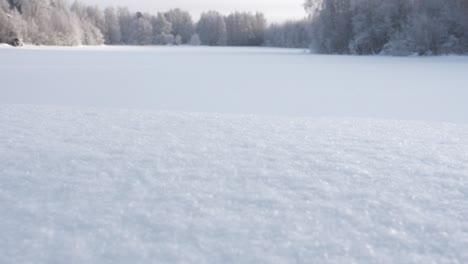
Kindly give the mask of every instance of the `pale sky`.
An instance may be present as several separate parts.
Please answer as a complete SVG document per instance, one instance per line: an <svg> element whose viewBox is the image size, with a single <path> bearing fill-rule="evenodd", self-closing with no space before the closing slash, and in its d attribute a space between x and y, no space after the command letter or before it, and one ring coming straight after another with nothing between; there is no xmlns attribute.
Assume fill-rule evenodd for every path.
<svg viewBox="0 0 468 264"><path fill-rule="evenodd" d="M270 22L281 21L289 19L295 19L305 17L305 12L302 5L303 5L304 0L83 0L84 2L92 4L97 4L102 7L109 6L126 6L135 11L142 11L151 13L155 13L161 11L165 11L172 8L178 7L189 11L197 20L201 12L209 10L217 10L224 14L226 14L236 10L243 11L260 11L264 13Z"/></svg>

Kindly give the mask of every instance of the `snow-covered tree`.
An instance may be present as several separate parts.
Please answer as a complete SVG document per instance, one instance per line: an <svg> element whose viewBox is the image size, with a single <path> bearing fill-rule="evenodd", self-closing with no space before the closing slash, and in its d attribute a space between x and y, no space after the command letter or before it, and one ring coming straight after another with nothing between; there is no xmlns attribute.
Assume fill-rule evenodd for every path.
<svg viewBox="0 0 468 264"><path fill-rule="evenodd" d="M172 29L172 25L166 18L163 13L159 13L155 16L151 16L151 21L153 32L153 44L160 45L166 45L173 44L174 40L174 36L171 33Z"/></svg>
<svg viewBox="0 0 468 264"><path fill-rule="evenodd" d="M22 39L22 32L23 22L19 13L18 14L18 9L14 8L10 8L9 2L8 4L6 0L0 0L0 43L7 43L12 44L17 39Z"/></svg>
<svg viewBox="0 0 468 264"><path fill-rule="evenodd" d="M121 33L119 20L117 14L116 9L112 7L107 7L104 12L105 22L105 32L103 32L105 37L105 43L109 45L113 45L120 44L121 42Z"/></svg>
<svg viewBox="0 0 468 264"><path fill-rule="evenodd" d="M227 41L227 33L225 21L224 17L219 12L215 11L209 11L202 14L199 21L198 21L196 30L199 36L201 41L204 45L215 46L222 46L226 45Z"/></svg>
<svg viewBox="0 0 468 264"><path fill-rule="evenodd" d="M36 44L47 44L51 42L50 40L53 33L50 27L50 3L46 0L33 0L29 1L25 0L21 2L22 8L23 18L27 24L27 33L24 37L25 42Z"/></svg>
<svg viewBox="0 0 468 264"><path fill-rule="evenodd" d="M21 0L20 2L22 13L22 17L27 25L27 30L25 31L24 38L26 42L48 45L74 45L81 44L80 33L80 26L75 16L71 14L69 8L63 0Z"/></svg>
<svg viewBox="0 0 468 264"><path fill-rule="evenodd" d="M95 24L95 18L89 18L94 13L89 11L90 9L84 4L76 0L71 7L71 11L77 19L80 29L80 35L81 43L85 45L99 45L104 43L104 37L102 32Z"/></svg>
<svg viewBox="0 0 468 264"><path fill-rule="evenodd" d="M263 45L264 41L264 36L266 28L266 20L263 14L259 13L254 14L248 13L235 12L226 17L227 39L227 44L230 46L258 46Z"/></svg>
<svg viewBox="0 0 468 264"><path fill-rule="evenodd" d="M311 43L314 51L321 53L339 53L372 54L382 53L391 54L432 54L461 53L468 52L468 10L466 0L327 0L307 0L305 6L312 20L310 28L312 33Z"/></svg>
<svg viewBox="0 0 468 264"><path fill-rule="evenodd" d="M308 19L267 25L265 17L260 13L235 12L226 17L215 11L209 11L202 14L196 28L189 13L180 9L175 9L155 15L131 12L126 8L107 8L104 13L96 6L88 6L76 0L70 7L64 0L0 0L0 42L16 42L21 39L28 43L43 45L99 45L105 42L110 45L119 44L146 45L176 45L201 42L208 45L253 46L265 45L285 47L304 47L309 46L318 53L357 54L391 54L395 55L418 54L423 55L457 53L468 53L468 0L305 0L305 8L309 15Z"/></svg>
<svg viewBox="0 0 468 264"><path fill-rule="evenodd" d="M269 46L278 47L301 48L308 48L310 44L311 40L308 27L310 22L306 19L296 21L289 21L282 23L275 23L269 26L266 31L265 38L265 45Z"/></svg>
<svg viewBox="0 0 468 264"><path fill-rule="evenodd" d="M88 19L92 24L96 27L104 34L106 31L105 18L103 12L98 8L100 7L93 5L95 6L87 6L86 11Z"/></svg>
<svg viewBox="0 0 468 264"><path fill-rule="evenodd" d="M181 40L181 43L188 43L195 31L195 30L191 15L187 12L180 9L172 9L164 14L167 20L172 26L171 31L172 35L176 36L180 36Z"/></svg>
<svg viewBox="0 0 468 264"><path fill-rule="evenodd" d="M153 43L153 29L150 18L150 15L141 13L142 12L137 12L133 20L132 27L131 44L142 45L149 45Z"/></svg>
<svg viewBox="0 0 468 264"><path fill-rule="evenodd" d="M324 0L318 4L313 0L307 0L305 5L307 9L313 12L312 41L312 47L316 52L323 53L349 53L349 44L352 38L352 25L351 0Z"/></svg>
<svg viewBox="0 0 468 264"><path fill-rule="evenodd" d="M81 45L80 26L78 20L69 11L63 0L55 0L51 2L49 29L52 33L52 37L47 44L52 45L68 46L77 45Z"/></svg>
<svg viewBox="0 0 468 264"><path fill-rule="evenodd" d="M121 43L124 44L130 44L133 32L132 34L132 23L133 19L131 14L128 8L124 7L119 7L117 13L118 13L118 17L121 35Z"/></svg>

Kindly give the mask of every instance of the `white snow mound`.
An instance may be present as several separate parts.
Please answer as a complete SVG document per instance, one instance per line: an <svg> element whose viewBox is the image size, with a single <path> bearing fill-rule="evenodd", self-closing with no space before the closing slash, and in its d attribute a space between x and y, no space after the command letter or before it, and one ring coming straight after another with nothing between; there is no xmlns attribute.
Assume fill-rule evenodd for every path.
<svg viewBox="0 0 468 264"><path fill-rule="evenodd" d="M0 263L468 263L468 126L442 123L341 119L311 119L140 111L0 105Z"/></svg>

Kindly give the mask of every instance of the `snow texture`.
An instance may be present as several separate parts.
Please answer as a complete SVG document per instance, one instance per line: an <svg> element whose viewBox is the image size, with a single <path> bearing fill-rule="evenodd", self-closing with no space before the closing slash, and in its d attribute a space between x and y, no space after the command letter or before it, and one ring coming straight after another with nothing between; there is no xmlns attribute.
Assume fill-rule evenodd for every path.
<svg viewBox="0 0 468 264"><path fill-rule="evenodd" d="M343 119L272 117L249 115L201 114L93 108L14 105L0 105L0 263L468 263L468 126L460 124L359 119Z"/></svg>
<svg viewBox="0 0 468 264"><path fill-rule="evenodd" d="M81 47L77 48L35 47L11 48L0 45L0 263L337 263L468 263L468 89L468 57L408 58L332 56L316 56L292 49L155 47Z"/></svg>
<svg viewBox="0 0 468 264"><path fill-rule="evenodd" d="M405 120L418 120L468 123L468 57L409 57L404 58L386 57L321 56L308 54L304 50L260 48L157 47L89 47L73 48L27 47L12 49L0 47L0 103L90 106L196 112L216 112L221 113L329 117L352 117Z"/></svg>

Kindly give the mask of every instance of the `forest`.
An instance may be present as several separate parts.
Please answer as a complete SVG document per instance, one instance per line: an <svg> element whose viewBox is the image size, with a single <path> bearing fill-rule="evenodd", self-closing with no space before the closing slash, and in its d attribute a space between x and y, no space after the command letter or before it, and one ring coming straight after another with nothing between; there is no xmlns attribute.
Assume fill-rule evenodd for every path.
<svg viewBox="0 0 468 264"><path fill-rule="evenodd" d="M311 19L310 29L311 39L310 45L313 52L328 54L375 54L408 55L414 54L423 55L460 54L468 52L468 0L324 0L320 1L312 0L306 0L305 7Z"/></svg>
<svg viewBox="0 0 468 264"><path fill-rule="evenodd" d="M0 0L0 43L19 44L74 46L79 45L193 45L222 46L262 46L304 48L310 48L311 52L326 54L352 54L421 55L464 54L468 52L468 0L306 0L304 4L305 13L304 19L287 21L279 23L268 23L263 13L237 12L225 15L215 11L208 11L202 14L196 22L190 13L178 8L155 14L137 11L132 11L125 7L108 7L103 10L96 6L88 5L76 1L71 4L63 0Z"/></svg>

